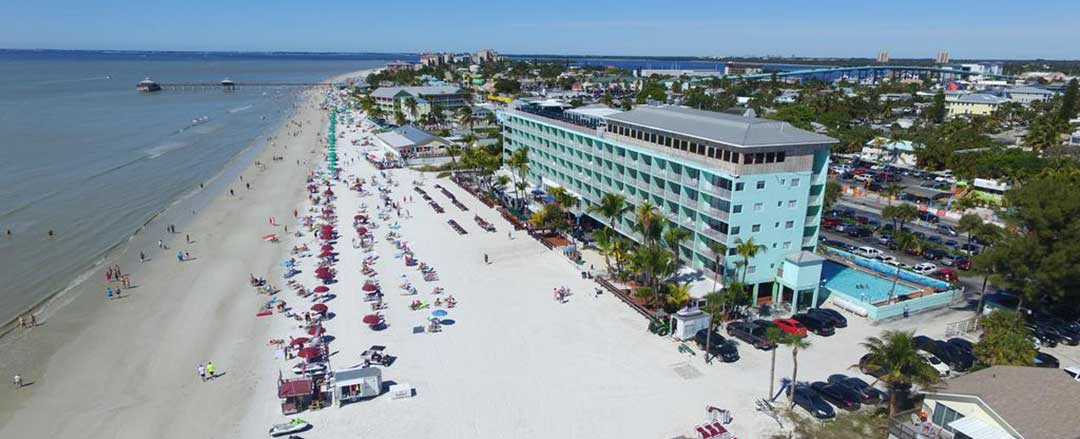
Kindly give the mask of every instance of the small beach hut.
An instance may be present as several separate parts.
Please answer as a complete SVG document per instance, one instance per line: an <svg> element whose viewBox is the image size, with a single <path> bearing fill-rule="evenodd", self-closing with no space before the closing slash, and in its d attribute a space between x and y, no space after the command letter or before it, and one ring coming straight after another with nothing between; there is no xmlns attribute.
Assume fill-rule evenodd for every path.
<svg viewBox="0 0 1080 439"><path fill-rule="evenodd" d="M310 379L302 379L284 380L279 371L278 395L281 400L281 407L283 415L289 415L297 413L305 409L314 395L314 382Z"/></svg>
<svg viewBox="0 0 1080 439"><path fill-rule="evenodd" d="M684 340L693 339L697 332L708 327L711 317L710 315L695 307L693 308L687 306L675 313L672 317L674 325L672 336L679 340Z"/></svg>
<svg viewBox="0 0 1080 439"><path fill-rule="evenodd" d="M356 368L334 371L331 383L335 399L339 406L361 399L375 397L382 393L381 370L373 367Z"/></svg>

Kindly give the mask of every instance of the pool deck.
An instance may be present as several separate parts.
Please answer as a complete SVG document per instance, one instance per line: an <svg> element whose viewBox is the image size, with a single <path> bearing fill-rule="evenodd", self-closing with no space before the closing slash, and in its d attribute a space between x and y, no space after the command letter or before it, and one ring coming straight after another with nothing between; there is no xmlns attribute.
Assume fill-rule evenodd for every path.
<svg viewBox="0 0 1080 439"><path fill-rule="evenodd" d="M916 290L910 293L898 295L891 299L874 302L867 304L877 307L888 305L922 297L932 295L937 293L933 288L916 284L900 278L897 283ZM847 267L862 272L862 273L878 277L884 277L881 273L860 266L845 258L830 254L822 254L826 259L833 262L842 264ZM855 298L849 294L845 294L850 297Z"/></svg>

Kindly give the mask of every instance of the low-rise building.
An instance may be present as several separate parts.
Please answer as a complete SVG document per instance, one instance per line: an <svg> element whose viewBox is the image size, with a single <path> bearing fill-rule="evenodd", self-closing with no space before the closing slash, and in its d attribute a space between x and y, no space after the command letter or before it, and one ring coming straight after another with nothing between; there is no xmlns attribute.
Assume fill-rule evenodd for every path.
<svg viewBox="0 0 1080 439"><path fill-rule="evenodd" d="M1052 91L1036 87L1024 86L1026 87L1018 87L1004 90L1004 95L1014 102L1017 102L1024 105L1028 105L1037 101L1045 101L1053 98L1057 93Z"/></svg>
<svg viewBox="0 0 1080 439"><path fill-rule="evenodd" d="M395 157L404 160L418 158L443 157L448 155L448 149L453 143L441 137L432 134L411 125L407 125L375 135L376 144Z"/></svg>
<svg viewBox="0 0 1080 439"><path fill-rule="evenodd" d="M370 96L385 115L391 115L398 111L402 111L411 120L415 120L430 112L436 104L443 109L453 111L465 105L465 96L461 89L455 86L434 86L404 87L396 86L394 87L381 87L373 91ZM410 97L416 102L416 114L411 114L405 104Z"/></svg>
<svg viewBox="0 0 1080 439"><path fill-rule="evenodd" d="M929 424L919 427L930 434L939 434L943 437L974 439L1080 439L1080 418L1073 409L1080 407L1080 383L1060 369L1012 366L995 366L946 381L941 387L926 392L921 411L927 414Z"/></svg>
<svg viewBox="0 0 1080 439"><path fill-rule="evenodd" d="M990 116L998 107L1011 101L1009 99L989 94L979 93L972 93L968 94L946 95L946 108L949 117L954 117L962 115L967 115Z"/></svg>

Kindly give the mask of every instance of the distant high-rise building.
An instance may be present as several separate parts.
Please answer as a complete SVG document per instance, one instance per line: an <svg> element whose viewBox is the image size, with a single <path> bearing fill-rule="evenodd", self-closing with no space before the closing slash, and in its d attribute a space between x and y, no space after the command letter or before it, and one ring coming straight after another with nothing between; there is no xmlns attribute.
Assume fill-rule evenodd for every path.
<svg viewBox="0 0 1080 439"><path fill-rule="evenodd" d="M935 60L937 64L948 64L950 61L950 56L948 51L942 50L937 53Z"/></svg>
<svg viewBox="0 0 1080 439"><path fill-rule="evenodd" d="M498 60L498 54L494 50L488 49L484 49L476 52L473 56L473 63L481 64L489 62L493 62Z"/></svg>
<svg viewBox="0 0 1080 439"><path fill-rule="evenodd" d="M877 62L883 64L888 63L890 59L888 51L880 51L877 57Z"/></svg>

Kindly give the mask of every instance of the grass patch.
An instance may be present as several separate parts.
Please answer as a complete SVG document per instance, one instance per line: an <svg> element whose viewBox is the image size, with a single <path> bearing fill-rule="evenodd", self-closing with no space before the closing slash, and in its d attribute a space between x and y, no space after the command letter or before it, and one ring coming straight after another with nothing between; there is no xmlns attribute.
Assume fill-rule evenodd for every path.
<svg viewBox="0 0 1080 439"><path fill-rule="evenodd" d="M866 410L855 412L839 412L833 420L823 422L802 413L796 413L792 410L786 409L781 412L786 422L788 433L773 435L770 439L850 439L881 438L887 436L888 418L887 409Z"/></svg>

